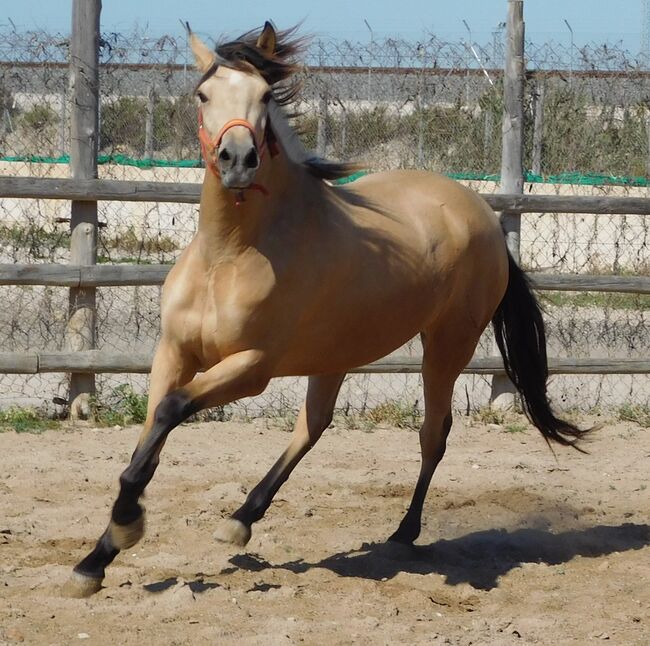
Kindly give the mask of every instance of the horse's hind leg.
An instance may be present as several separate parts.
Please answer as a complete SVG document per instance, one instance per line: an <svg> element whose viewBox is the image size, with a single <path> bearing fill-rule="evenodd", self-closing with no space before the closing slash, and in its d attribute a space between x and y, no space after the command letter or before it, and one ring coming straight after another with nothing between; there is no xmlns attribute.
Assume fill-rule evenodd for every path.
<svg viewBox="0 0 650 646"><path fill-rule="evenodd" d="M424 353L422 370L425 406L425 416L419 435L422 459L420 472L410 506L398 529L388 540L409 544L416 540L420 533L422 509L431 480L437 466L444 456L447 438L452 424L452 416L451 407L454 383L462 370L472 357L478 338L466 338L458 328L452 331L450 325L448 334L440 334L433 330L422 334Z"/></svg>
<svg viewBox="0 0 650 646"><path fill-rule="evenodd" d="M297 419L290 444L263 479L252 489L243 505L228 519L224 521L214 535L217 540L244 546L251 537L251 525L261 519L270 505L275 494L305 454L313 447L332 420L333 411L344 375L310 376L306 399Z"/></svg>
<svg viewBox="0 0 650 646"><path fill-rule="evenodd" d="M157 349L152 368L149 393L147 417L130 465L120 477L121 489L112 511L109 525L99 539L95 547L74 569L73 575L63 591L69 596L80 597L89 596L100 589L105 573L105 569L122 549L127 549L137 543L144 533L144 512L137 500L153 476L166 437L158 438L152 451L143 454L142 448L150 443L155 430L156 411L161 401L172 391L190 381L197 370L192 359L186 356L176 347L163 339ZM135 471L139 472L136 478L127 477Z"/></svg>

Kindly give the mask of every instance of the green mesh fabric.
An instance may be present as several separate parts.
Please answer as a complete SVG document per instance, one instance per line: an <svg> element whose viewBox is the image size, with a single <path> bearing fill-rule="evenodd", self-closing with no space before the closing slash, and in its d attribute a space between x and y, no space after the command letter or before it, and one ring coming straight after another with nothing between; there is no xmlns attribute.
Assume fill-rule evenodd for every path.
<svg viewBox="0 0 650 646"><path fill-rule="evenodd" d="M646 187L650 186L650 178L644 177L633 177L573 172L564 172L559 174L546 176L537 175L527 171L524 178L527 183L584 185L591 186L603 186L608 185L617 186ZM179 160L139 159L120 154L100 155L97 160L99 165L110 164L145 168L199 168L203 165L200 159ZM68 155L52 157L29 155L21 156L6 156L0 157L0 161L9 162L55 164L69 164L70 160ZM490 174L469 171L457 173L446 173L453 179L469 181L484 181L499 182L501 177L497 174ZM334 184L344 184L353 182L371 171L358 171L348 177L336 180Z"/></svg>

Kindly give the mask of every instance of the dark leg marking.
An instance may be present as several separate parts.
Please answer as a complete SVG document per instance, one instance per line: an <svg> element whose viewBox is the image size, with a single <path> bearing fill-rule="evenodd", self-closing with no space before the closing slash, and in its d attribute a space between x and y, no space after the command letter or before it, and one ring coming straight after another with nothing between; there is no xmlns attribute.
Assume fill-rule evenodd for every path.
<svg viewBox="0 0 650 646"><path fill-rule="evenodd" d="M119 525L127 525L138 519L142 514L142 509L137 502L152 478L159 463L159 453L169 433L179 424L190 416L196 410L188 396L181 389L171 393L163 399L156 409L152 431L143 443L135 450L130 464L120 477L120 492L115 502L112 513L112 521Z"/></svg>
<svg viewBox="0 0 650 646"><path fill-rule="evenodd" d="M423 464L408 511L401 522L397 530L388 540L405 544L412 544L419 536L421 529L421 519L423 506L431 480L437 466L444 456L446 445L446 441L452 425L452 417L449 413L444 419L442 431L442 440L436 452L427 463L427 458L423 455Z"/></svg>
<svg viewBox="0 0 650 646"><path fill-rule="evenodd" d="M248 527L263 517L277 492L287 479L295 467L305 454L309 451L310 447L306 446L289 461L286 460L287 452L283 453L264 478L251 490L242 506L232 514L232 518L241 522Z"/></svg>
<svg viewBox="0 0 650 646"><path fill-rule="evenodd" d="M105 574L105 569L114 559L120 551L119 546L114 545L111 534L112 524L123 528L138 522L143 517L143 510L138 501L154 474L159 461L159 453L169 432L197 410L185 392L179 389L166 396L157 407L151 432L142 444L135 450L130 463L120 477L120 491L113 507L111 517L112 522L99 539L95 547L74 569L76 573L96 579L102 579Z"/></svg>
<svg viewBox="0 0 650 646"><path fill-rule="evenodd" d="M105 575L105 568L112 562L119 552L112 544L109 537L109 530L107 529L101 536L92 552L90 553L74 567L74 572L95 579L103 579Z"/></svg>
<svg viewBox="0 0 650 646"><path fill-rule="evenodd" d="M296 423L290 444L264 477L250 492L243 505L221 524L214 536L218 541L244 546L251 537L251 525L262 518L272 502L274 496L301 460L316 443L332 420L333 409L344 375L315 376L310 377L306 400Z"/></svg>

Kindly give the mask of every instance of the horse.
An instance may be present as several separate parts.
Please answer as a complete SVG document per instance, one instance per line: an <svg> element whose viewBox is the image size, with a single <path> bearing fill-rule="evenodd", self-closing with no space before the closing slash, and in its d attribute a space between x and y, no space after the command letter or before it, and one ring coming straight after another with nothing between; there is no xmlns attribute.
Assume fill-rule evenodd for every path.
<svg viewBox="0 0 650 646"><path fill-rule="evenodd" d="M91 552L75 566L66 590L71 596L86 597L101 589L106 568L120 552L135 545L144 533L144 510L138 502L157 467L168 433L195 412L262 393L272 377L308 376L308 388L289 445L239 509L222 522L214 538L243 547L251 537L252 525L263 517L281 485L330 424L340 386L348 370L378 360L420 333L423 347L422 369L425 412L420 432L421 466L409 508L390 540L411 545L420 533L422 508L434 471L443 457L452 422L452 394L455 381L472 356L482 333L491 320L507 373L519 393L524 410L547 441L576 447L584 432L553 414L545 389L548 375L544 326L540 308L524 274L509 253L499 218L478 194L451 179L430 172L405 170L369 174L354 182L338 185L330 181L351 174L358 166L315 158L302 144L288 115L298 96L297 57L304 43L294 29L279 31L268 22L263 27L211 49L187 26L196 65L202 76L198 84L199 137L206 166L196 234L165 280L161 301L161 335L152 366L147 417L130 463L119 478L119 489L107 527Z"/></svg>

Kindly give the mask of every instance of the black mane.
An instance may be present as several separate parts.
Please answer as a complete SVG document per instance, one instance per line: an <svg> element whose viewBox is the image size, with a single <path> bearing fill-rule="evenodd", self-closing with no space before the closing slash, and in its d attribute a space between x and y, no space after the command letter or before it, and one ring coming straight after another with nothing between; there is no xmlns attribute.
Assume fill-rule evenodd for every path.
<svg viewBox="0 0 650 646"><path fill-rule="evenodd" d="M242 62L254 67L270 86L288 79L301 68L298 56L305 50L307 43L307 39L296 36L297 26L289 29L276 32L276 44L274 52L271 54L257 47L256 43L262 32L262 28L247 32L233 41L218 43L216 49L217 56L235 67L240 67Z"/></svg>

